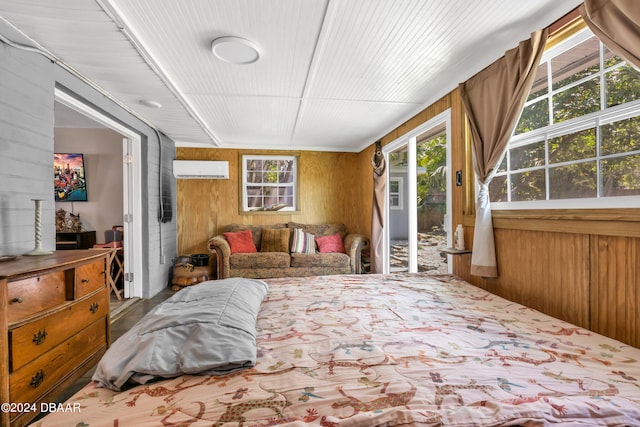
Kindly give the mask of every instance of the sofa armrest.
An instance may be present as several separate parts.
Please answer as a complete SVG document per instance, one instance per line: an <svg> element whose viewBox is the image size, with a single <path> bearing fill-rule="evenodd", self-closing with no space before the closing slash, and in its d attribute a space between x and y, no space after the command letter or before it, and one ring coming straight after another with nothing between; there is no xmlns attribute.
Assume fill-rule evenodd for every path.
<svg viewBox="0 0 640 427"><path fill-rule="evenodd" d="M230 272L230 262L231 250L229 244L224 236L220 235L209 239L207 246L210 253L215 253L217 262L217 279L222 279L229 278Z"/></svg>
<svg viewBox="0 0 640 427"><path fill-rule="evenodd" d="M369 239L363 235L355 234L348 234L344 239L344 245L346 253L350 256L352 273L357 274L361 274L362 270L361 261L361 251L369 246Z"/></svg>

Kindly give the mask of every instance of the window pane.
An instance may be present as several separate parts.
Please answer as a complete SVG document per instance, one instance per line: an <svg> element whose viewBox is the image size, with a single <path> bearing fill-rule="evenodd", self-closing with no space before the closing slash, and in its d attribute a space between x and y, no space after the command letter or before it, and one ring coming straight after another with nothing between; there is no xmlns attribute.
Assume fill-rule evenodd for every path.
<svg viewBox="0 0 640 427"><path fill-rule="evenodd" d="M596 163L593 161L552 168L549 171L549 183L550 199L592 198L597 196L596 188L597 184L596 169Z"/></svg>
<svg viewBox="0 0 640 427"><path fill-rule="evenodd" d="M293 183L293 172L289 171L284 171L286 172L279 172L278 177L278 182L281 183Z"/></svg>
<svg viewBox="0 0 640 427"><path fill-rule="evenodd" d="M551 60L553 91L593 74L599 71L599 52L600 42L594 35L592 37L561 54Z"/></svg>
<svg viewBox="0 0 640 427"><path fill-rule="evenodd" d="M510 149L510 161L512 171L521 169L534 167L544 165L545 158L544 141L539 142L520 147Z"/></svg>
<svg viewBox="0 0 640 427"><path fill-rule="evenodd" d="M262 197L248 197L248 204L249 208L253 208L262 207Z"/></svg>
<svg viewBox="0 0 640 427"><path fill-rule="evenodd" d="M622 153L631 151L640 150L640 117L635 117L628 119L601 126L601 155L606 155Z"/></svg>
<svg viewBox="0 0 640 427"><path fill-rule="evenodd" d="M611 107L617 105L633 101L640 98L640 73L632 67L628 65L624 65L613 70L605 74L606 87L607 93L607 107Z"/></svg>
<svg viewBox="0 0 640 427"><path fill-rule="evenodd" d="M528 101L535 99L543 95L548 93L548 70L547 61L538 66L530 94L527 100Z"/></svg>
<svg viewBox="0 0 640 427"><path fill-rule="evenodd" d="M521 173L511 175L511 197L512 201L522 201L545 200L545 175L544 170L538 170Z"/></svg>
<svg viewBox="0 0 640 427"><path fill-rule="evenodd" d="M247 172L248 171L258 171L262 169L262 160L248 159L246 163Z"/></svg>
<svg viewBox="0 0 640 427"><path fill-rule="evenodd" d="M555 138L549 139L549 164L580 160L596 156L596 135L595 128Z"/></svg>
<svg viewBox="0 0 640 427"><path fill-rule="evenodd" d="M605 46L604 47L604 63L605 68L608 68L617 64L623 61L621 57L618 56Z"/></svg>
<svg viewBox="0 0 640 427"><path fill-rule="evenodd" d="M390 186L389 192L392 193L398 193L399 191L399 181L395 180L390 180L389 184Z"/></svg>
<svg viewBox="0 0 640 427"><path fill-rule="evenodd" d="M490 183L489 186L490 202L504 202L508 201L507 196L507 176L501 175L503 176L495 176Z"/></svg>
<svg viewBox="0 0 640 427"><path fill-rule="evenodd" d="M549 112L548 99L545 98L524 108L518 124L515 131L515 135L524 133L544 127L549 125Z"/></svg>
<svg viewBox="0 0 640 427"><path fill-rule="evenodd" d="M605 197L618 196L635 196L640 195L640 154L627 156L604 160L601 161L602 187L601 195Z"/></svg>
<svg viewBox="0 0 640 427"><path fill-rule="evenodd" d="M600 87L599 78L594 78L581 84L561 92L553 96L553 117L554 123L559 123L577 117L583 116L600 110Z"/></svg>
<svg viewBox="0 0 640 427"><path fill-rule="evenodd" d="M497 169L496 168L496 172L500 173L501 172L506 172L507 170L507 156L505 151L505 155L503 155L502 159Z"/></svg>

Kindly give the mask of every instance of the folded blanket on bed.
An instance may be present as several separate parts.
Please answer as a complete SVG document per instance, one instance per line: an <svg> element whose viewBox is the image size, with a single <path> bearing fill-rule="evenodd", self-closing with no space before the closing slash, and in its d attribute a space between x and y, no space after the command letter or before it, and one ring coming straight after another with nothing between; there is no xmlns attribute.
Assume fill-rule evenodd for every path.
<svg viewBox="0 0 640 427"><path fill-rule="evenodd" d="M128 380L143 384L155 378L170 378L185 374L223 374L255 365L257 356L256 343L256 318L261 303L268 291L268 285L262 281L253 279L232 278L218 281L209 281L183 289L153 309L110 347L99 363L92 378L100 386L118 391Z"/></svg>

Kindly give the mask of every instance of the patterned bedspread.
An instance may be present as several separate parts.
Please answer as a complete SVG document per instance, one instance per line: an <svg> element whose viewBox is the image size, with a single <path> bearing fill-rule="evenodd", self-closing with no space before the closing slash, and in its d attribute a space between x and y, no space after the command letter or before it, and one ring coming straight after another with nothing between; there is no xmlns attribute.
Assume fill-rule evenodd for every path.
<svg viewBox="0 0 640 427"><path fill-rule="evenodd" d="M128 426L307 426L492 426L503 425L640 426L640 350L550 317L479 289L453 277L403 273L388 275L356 275L266 280L271 288L258 316L258 362L254 368L224 376L184 376L132 388L118 393L89 384L68 401L79 405L80 411L48 414L37 425Z"/></svg>

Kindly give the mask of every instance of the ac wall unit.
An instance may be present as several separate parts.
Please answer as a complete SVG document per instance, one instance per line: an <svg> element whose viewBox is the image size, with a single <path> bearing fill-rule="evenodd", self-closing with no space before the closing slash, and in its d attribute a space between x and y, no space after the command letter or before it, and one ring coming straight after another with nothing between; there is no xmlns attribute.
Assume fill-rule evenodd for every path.
<svg viewBox="0 0 640 427"><path fill-rule="evenodd" d="M228 161L206 161L184 160L173 160L173 172L175 177L179 179L229 179L229 165Z"/></svg>

